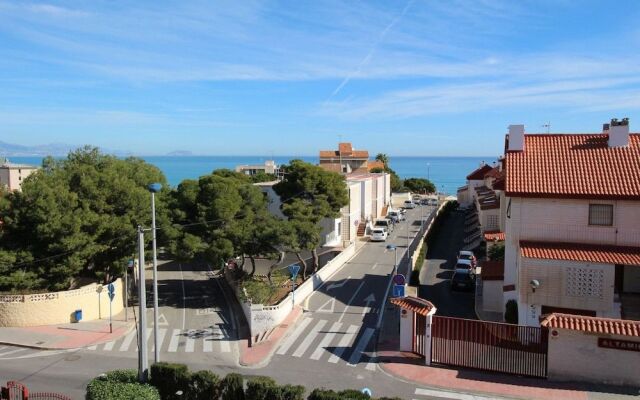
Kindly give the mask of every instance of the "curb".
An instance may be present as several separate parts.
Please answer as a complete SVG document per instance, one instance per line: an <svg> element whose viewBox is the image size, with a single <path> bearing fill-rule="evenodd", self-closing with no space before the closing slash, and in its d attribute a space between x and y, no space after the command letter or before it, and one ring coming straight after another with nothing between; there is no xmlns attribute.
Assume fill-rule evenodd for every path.
<svg viewBox="0 0 640 400"><path fill-rule="evenodd" d="M0 345L5 345L24 348L30 349L43 350L66 350L70 351L74 350L83 349L92 346L110 342L118 339L128 334L135 329L137 326L134 322L124 333L116 338L110 338L106 340L102 340L76 347L59 347L32 345L17 343L10 342L6 341L0 341Z"/></svg>

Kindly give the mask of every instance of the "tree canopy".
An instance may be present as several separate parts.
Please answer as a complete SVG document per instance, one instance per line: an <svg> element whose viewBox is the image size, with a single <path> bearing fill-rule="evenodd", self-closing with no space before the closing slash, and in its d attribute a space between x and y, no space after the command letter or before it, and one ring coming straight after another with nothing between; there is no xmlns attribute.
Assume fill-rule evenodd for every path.
<svg viewBox="0 0 640 400"><path fill-rule="evenodd" d="M384 166L384 170L382 171L378 168L374 168L371 172L386 172L390 174L390 183L391 191L396 192L402 190L403 186L402 181L395 171L389 167L389 158L386 154L382 153L378 153L375 158L378 161L382 162Z"/></svg>
<svg viewBox="0 0 640 400"><path fill-rule="evenodd" d="M403 181L403 186L409 190L413 192L426 194L429 193L434 193L436 190L435 185L430 181L426 179L422 178L408 178Z"/></svg>
<svg viewBox="0 0 640 400"><path fill-rule="evenodd" d="M150 195L146 187L153 182L163 183L163 190L156 195L157 225L166 229L159 230L159 239L165 241L173 235L164 200L169 192L164 175L159 169L136 158L119 159L113 156L102 154L97 148L85 147L70 153L66 159L58 160L48 158L43 161L43 168L23 180L21 192L4 193L0 208L3 223L0 253L0 290L7 291L44 289L60 290L72 287L79 276L95 277L105 282L123 273L129 260L136 254L137 244L136 226L140 224L149 227L151 218Z"/></svg>

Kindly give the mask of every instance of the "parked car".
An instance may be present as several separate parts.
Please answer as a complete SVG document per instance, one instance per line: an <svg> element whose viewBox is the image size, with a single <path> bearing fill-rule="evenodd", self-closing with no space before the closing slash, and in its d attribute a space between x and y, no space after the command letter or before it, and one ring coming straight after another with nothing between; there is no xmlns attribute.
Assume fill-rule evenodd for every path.
<svg viewBox="0 0 640 400"><path fill-rule="evenodd" d="M471 260L463 259L458 259L456 265L455 269L466 269L470 270L475 271L475 266L472 262Z"/></svg>
<svg viewBox="0 0 640 400"><path fill-rule="evenodd" d="M388 235L386 230L382 228L374 228L371 232L370 240L373 241L386 241Z"/></svg>
<svg viewBox="0 0 640 400"><path fill-rule="evenodd" d="M423 205L429 205L430 203L429 204L429 199L425 198L424 198L420 200L420 204Z"/></svg>
<svg viewBox="0 0 640 400"><path fill-rule="evenodd" d="M468 290L473 290L475 286L475 274L468 269L455 269L455 270L450 282L450 289L453 290L459 289Z"/></svg>
<svg viewBox="0 0 640 400"><path fill-rule="evenodd" d="M387 232L389 232L393 229L392 226L391 221L388 219L377 219L374 223L374 229L379 228L383 229Z"/></svg>
<svg viewBox="0 0 640 400"><path fill-rule="evenodd" d="M477 262L476 258L473 252L471 251L467 251L461 250L458 255L458 261L463 260L468 260L470 261L472 266L475 267Z"/></svg>
<svg viewBox="0 0 640 400"><path fill-rule="evenodd" d="M404 214L399 211L393 210L391 211L389 211L387 218L388 218L396 223L401 221L406 220L406 218Z"/></svg>
<svg viewBox="0 0 640 400"><path fill-rule="evenodd" d="M418 194L414 194L412 197L413 201L417 203L419 203L422 197L422 196Z"/></svg>
<svg viewBox="0 0 640 400"><path fill-rule="evenodd" d="M416 207L415 203L411 200L405 200L404 203L403 207L406 209L414 209Z"/></svg>
<svg viewBox="0 0 640 400"><path fill-rule="evenodd" d="M437 206L438 204L438 199L434 198L433 198L429 200L430 202L429 204L433 206Z"/></svg>

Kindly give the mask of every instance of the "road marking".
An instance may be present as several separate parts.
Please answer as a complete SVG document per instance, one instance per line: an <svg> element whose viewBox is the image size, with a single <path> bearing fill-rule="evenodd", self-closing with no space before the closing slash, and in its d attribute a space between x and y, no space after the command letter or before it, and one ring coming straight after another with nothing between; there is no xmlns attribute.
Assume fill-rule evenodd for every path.
<svg viewBox="0 0 640 400"><path fill-rule="evenodd" d="M293 354L294 357L301 357L318 335L321 329L326 325L327 321L325 320L320 320L314 327L310 333L306 337Z"/></svg>
<svg viewBox="0 0 640 400"><path fill-rule="evenodd" d="M297 338L312 320L311 318L304 318L292 334L288 337L286 339L279 349L277 350L276 354L282 355L286 353L293 344Z"/></svg>
<svg viewBox="0 0 640 400"><path fill-rule="evenodd" d="M374 358L373 356L367 364L366 367L367 370L371 371L375 371L376 369L376 362L374 362Z"/></svg>
<svg viewBox="0 0 640 400"><path fill-rule="evenodd" d="M158 347L161 351L164 338L166 335L167 329L159 329L158 332ZM152 347L152 351L156 350L155 349L155 342L154 345Z"/></svg>
<svg viewBox="0 0 640 400"><path fill-rule="evenodd" d="M225 339L231 339L227 332L226 327L222 328L221 326L220 330L222 335L222 339L226 340L220 340L219 342L221 347L221 351L224 353L228 353L231 351L230 342L231 341Z"/></svg>
<svg viewBox="0 0 640 400"><path fill-rule="evenodd" d="M182 326L182 330L184 330L186 325L186 296L184 280L184 276L182 268L180 263L179 262L179 266L181 277L181 285L182 289L183 305L182 309L183 311Z"/></svg>
<svg viewBox="0 0 640 400"><path fill-rule="evenodd" d="M474 395L470 394L460 393L451 392L428 389L416 388L415 393L416 395L429 396L442 399L467 400L489 400L496 399L496 397L490 397Z"/></svg>
<svg viewBox="0 0 640 400"><path fill-rule="evenodd" d="M322 340L316 349L311 355L310 359L317 360L320 358L335 336L343 324L339 322L335 322L331 327L329 333L325 334Z"/></svg>
<svg viewBox="0 0 640 400"><path fill-rule="evenodd" d="M350 325L346 332L339 342L338 347L334 349L334 354L332 354L328 361L332 363L337 363L340 358L348 346L350 348L351 343L355 336L358 330L358 325Z"/></svg>
<svg viewBox="0 0 640 400"><path fill-rule="evenodd" d="M115 346L115 341L110 341L105 344L103 348L103 351L109 351L113 350L114 344Z"/></svg>
<svg viewBox="0 0 640 400"><path fill-rule="evenodd" d="M168 352L176 352L179 344L181 330L179 329L173 329L172 335L171 338L168 349Z"/></svg>
<svg viewBox="0 0 640 400"><path fill-rule="evenodd" d="M195 339L192 337L195 331L194 329L189 329L187 332L187 336L185 348L185 352L194 352L195 348Z"/></svg>
<svg viewBox="0 0 640 400"><path fill-rule="evenodd" d="M208 334L203 339L203 352L212 352L213 350L213 339L214 333L212 328L209 328L205 330Z"/></svg>
<svg viewBox="0 0 640 400"><path fill-rule="evenodd" d="M367 313L371 311L371 307L369 306L371 302L375 302L375 297L373 293L372 293L364 299L365 303L365 307L363 309L362 314L363 316Z"/></svg>
<svg viewBox="0 0 640 400"><path fill-rule="evenodd" d="M357 365L364 351L375 331L375 329L370 328L366 328L366 329L354 350L349 360L348 365L353 367Z"/></svg>
<svg viewBox="0 0 640 400"><path fill-rule="evenodd" d="M378 263L374 263L372 266L372 269L376 269L376 268L378 265Z"/></svg>
<svg viewBox="0 0 640 400"><path fill-rule="evenodd" d="M344 286L351 278L351 276L348 276L347 279L342 279L344 280L340 283L330 284L332 285L327 286L327 290L331 290L335 288L340 288Z"/></svg>
<svg viewBox="0 0 640 400"><path fill-rule="evenodd" d="M326 302L318 309L314 312L327 313L333 313L335 308L335 298L332 297ZM331 305L330 309L325 309L325 305L326 307L330 302L331 304Z"/></svg>
<svg viewBox="0 0 640 400"><path fill-rule="evenodd" d="M24 348L19 348L17 349L16 349L0 354L0 357L3 357L8 355L13 354L27 350Z"/></svg>
<svg viewBox="0 0 640 400"><path fill-rule="evenodd" d="M88 347L85 349L93 351L97 350L97 345L93 345Z"/></svg>
<svg viewBox="0 0 640 400"><path fill-rule="evenodd" d="M128 350L133 340L136 336L136 330L132 330L124 339L119 349L119 351L123 352Z"/></svg>
<svg viewBox="0 0 640 400"><path fill-rule="evenodd" d="M346 312L350 305L353 301L364 284L364 279L360 284L357 289L354 293L352 297L350 299L342 313L341 317L339 318L338 322L341 322Z"/></svg>
<svg viewBox="0 0 640 400"><path fill-rule="evenodd" d="M161 326L168 326L169 324L164 314L160 314L158 318L158 325Z"/></svg>

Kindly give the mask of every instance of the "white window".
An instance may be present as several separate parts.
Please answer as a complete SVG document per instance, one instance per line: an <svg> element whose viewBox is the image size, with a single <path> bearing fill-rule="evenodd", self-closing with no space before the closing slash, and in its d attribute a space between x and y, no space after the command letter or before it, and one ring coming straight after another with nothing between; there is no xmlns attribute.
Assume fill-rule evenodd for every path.
<svg viewBox="0 0 640 400"><path fill-rule="evenodd" d="M607 204L589 204L589 225L609 226L613 226L613 205Z"/></svg>

